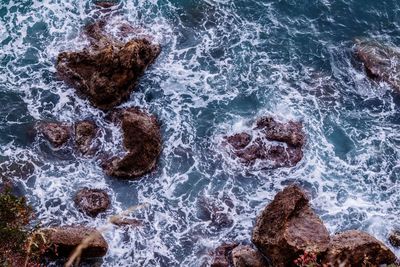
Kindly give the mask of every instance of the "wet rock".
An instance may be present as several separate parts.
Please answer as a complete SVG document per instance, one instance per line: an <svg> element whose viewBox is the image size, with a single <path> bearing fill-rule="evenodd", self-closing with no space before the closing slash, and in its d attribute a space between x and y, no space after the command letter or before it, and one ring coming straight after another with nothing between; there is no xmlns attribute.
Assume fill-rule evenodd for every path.
<svg viewBox="0 0 400 267"><path fill-rule="evenodd" d="M119 3L116 1L96 1L95 4L97 7L104 8L110 8L117 5Z"/></svg>
<svg viewBox="0 0 400 267"><path fill-rule="evenodd" d="M117 218L113 218L111 221L114 225L122 227L127 226L134 226L132 227L142 226L143 224L141 220L133 219L129 218L125 218L115 217Z"/></svg>
<svg viewBox="0 0 400 267"><path fill-rule="evenodd" d="M94 148L93 145L95 139L98 133L99 129L95 122L87 120L75 123L75 143L78 150L84 155L86 155L92 153Z"/></svg>
<svg viewBox="0 0 400 267"><path fill-rule="evenodd" d="M248 246L236 246L232 251L232 258L233 266L236 267L265 267L269 266L268 262L267 261L259 251L253 249L252 247Z"/></svg>
<svg viewBox="0 0 400 267"><path fill-rule="evenodd" d="M326 251L328 247L330 239L329 234L322 222L315 214L311 208L307 197L303 191L296 185L292 185L287 187L276 195L274 199L263 211L257 219L253 232L252 238L253 242L263 254L267 256L272 262L273 266L292 266L295 259L307 250L320 254Z"/></svg>
<svg viewBox="0 0 400 267"><path fill-rule="evenodd" d="M399 230L395 230L391 232L389 236L389 241L392 246L396 247L400 247L400 232Z"/></svg>
<svg viewBox="0 0 400 267"><path fill-rule="evenodd" d="M39 123L37 128L39 133L41 133L54 147L58 148L62 146L68 142L71 136L71 131L70 126L64 123L54 122L41 122L43 123Z"/></svg>
<svg viewBox="0 0 400 267"><path fill-rule="evenodd" d="M103 167L109 176L131 179L139 177L151 171L155 168L161 149L161 138L160 127L155 116L150 115L136 108L130 108L114 111L110 116L111 120L121 125L123 133L123 143L128 153L123 158L115 157L103 162Z"/></svg>
<svg viewBox="0 0 400 267"><path fill-rule="evenodd" d="M261 162L261 167L266 168L291 167L296 165L303 158L303 153L302 149L305 143L305 135L302 128L302 123L290 121L286 123L277 122L276 120L270 117L264 117L257 121L254 131L254 137L247 133L241 133L226 137L226 141L233 147L233 152L245 165L254 165L257 161Z"/></svg>
<svg viewBox="0 0 400 267"><path fill-rule="evenodd" d="M333 236L329 248L323 261L323 263L329 266L378 266L384 264L394 264L396 261L396 257L385 245L373 237L366 233L361 231L351 230Z"/></svg>
<svg viewBox="0 0 400 267"><path fill-rule="evenodd" d="M213 254L213 261L211 265L211 267L227 267L231 266L232 261L231 257L231 253L234 248L238 246L238 244L236 243L226 243L216 248L215 252Z"/></svg>
<svg viewBox="0 0 400 267"><path fill-rule="evenodd" d="M79 94L88 98L92 105L103 110L108 110L120 104L129 98L130 94L134 89L140 77L151 63L156 59L160 52L159 45L152 44L148 39L134 39L122 44L118 41L105 34L103 30L105 25L104 20L85 27L85 32L91 43L91 47L78 52L63 52L59 54L56 67L60 78L65 81L78 90Z"/></svg>
<svg viewBox="0 0 400 267"><path fill-rule="evenodd" d="M385 81L396 89L400 91L400 51L391 47L382 44L372 40L364 39L355 39L355 54L364 65L367 74L370 78Z"/></svg>
<svg viewBox="0 0 400 267"><path fill-rule="evenodd" d="M87 246L82 252L82 258L103 257L107 253L108 247L107 243L100 232L95 229L81 226L67 226L63 227L59 227L42 229L40 230L43 235L46 242L47 248L45 253L47 257L56 258L64 257L68 257L76 248L79 245L83 242L87 242Z"/></svg>
<svg viewBox="0 0 400 267"><path fill-rule="evenodd" d="M84 188L79 190L75 197L74 201L77 207L83 212L93 217L97 216L99 213L104 212L109 208L110 204L110 199L106 191L99 189L92 189Z"/></svg>
<svg viewBox="0 0 400 267"><path fill-rule="evenodd" d="M17 160L19 161L10 161L2 162L0 165L0 179L3 179L8 180L9 178L26 179L33 174L35 170L35 166L33 162L27 161Z"/></svg>
<svg viewBox="0 0 400 267"><path fill-rule="evenodd" d="M229 213L232 209L227 205L226 200L223 202L214 200L214 201L204 197L199 199L198 204L199 218L203 219L211 222L210 225L211 226L219 228L225 228L233 226L233 220Z"/></svg>

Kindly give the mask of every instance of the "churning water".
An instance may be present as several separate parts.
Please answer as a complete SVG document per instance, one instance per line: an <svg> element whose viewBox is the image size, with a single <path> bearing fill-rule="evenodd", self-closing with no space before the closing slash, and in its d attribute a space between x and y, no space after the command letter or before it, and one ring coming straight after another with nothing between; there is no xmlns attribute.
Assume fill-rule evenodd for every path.
<svg viewBox="0 0 400 267"><path fill-rule="evenodd" d="M369 81L352 53L353 39L360 36L370 37L400 47L400 2L396 0L306 0L124 0L109 13L102 13L88 0L0 0L0 157L4 170L12 162L31 162L35 167L33 173L19 180L19 188L36 210L36 223L47 225L84 224L97 227L107 223L107 217L139 204L148 203L144 208L132 212L130 216L144 220L144 226L127 229L112 227L104 234L110 246L103 266L201 266L210 261L209 252L224 241L249 242L256 215L285 185L295 182L300 183L311 193L313 206L332 233L349 229L365 230L387 244L387 233L397 225L400 211L400 95L386 84ZM157 170L137 181L121 181L104 175L98 161L88 158L76 157L68 152L48 151L39 140L32 140L29 128L39 120L51 120L72 122L89 117L108 127L101 112L76 96L75 91L55 78L55 60L60 51L82 49L87 43L81 33L83 25L108 15L111 26L125 21L141 29L139 33L151 37L162 46L162 53L141 80L137 90L123 106L140 106L157 115L162 124L163 150ZM254 118L271 113L282 120L303 120L307 136L304 158L296 167L271 170L244 167L230 157L221 142L224 135L251 128ZM78 189L84 186L106 189L112 197L112 210L94 219L79 212L71 200ZM114 143L103 141L103 149L118 153L120 140L116 137ZM224 213L223 223L214 222L212 212Z"/></svg>

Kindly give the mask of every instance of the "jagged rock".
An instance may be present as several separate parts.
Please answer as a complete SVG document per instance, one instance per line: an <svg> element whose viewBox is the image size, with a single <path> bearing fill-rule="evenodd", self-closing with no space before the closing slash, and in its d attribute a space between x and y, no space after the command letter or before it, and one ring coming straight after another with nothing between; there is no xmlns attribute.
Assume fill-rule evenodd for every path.
<svg viewBox="0 0 400 267"><path fill-rule="evenodd" d="M222 244L221 246L217 247L214 253L213 254L213 262L211 263L211 267L228 267L230 266L232 262L231 253L234 248L238 246L238 244L236 243L228 243L226 244Z"/></svg>
<svg viewBox="0 0 400 267"><path fill-rule="evenodd" d="M118 4L116 1L97 1L96 0L95 5L101 8L110 8Z"/></svg>
<svg viewBox="0 0 400 267"><path fill-rule="evenodd" d="M241 133L226 137L226 141L233 147L234 154L246 165L253 165L258 161L262 161L262 167L265 168L291 167L296 165L303 157L303 153L302 149L305 143L305 135L302 128L302 123L290 121L286 123L277 122L276 120L270 117L264 117L257 121L255 129L255 137L253 137L247 133Z"/></svg>
<svg viewBox="0 0 400 267"><path fill-rule="evenodd" d="M333 236L329 248L323 261L323 263L329 266L379 266L383 264L393 264L397 261L395 255L382 243L373 237L366 233L361 231L351 230Z"/></svg>
<svg viewBox="0 0 400 267"><path fill-rule="evenodd" d="M236 246L232 251L232 258L233 266L236 267L265 267L269 266L268 262L266 260L260 252L256 250L249 246Z"/></svg>
<svg viewBox="0 0 400 267"><path fill-rule="evenodd" d="M67 143L71 136L71 131L70 126L64 123L54 122L41 122L43 123L39 123L37 128L39 133L41 133L53 146L57 148L62 146Z"/></svg>
<svg viewBox="0 0 400 267"><path fill-rule="evenodd" d="M84 155L90 154L93 150L93 143L98 133L99 129L95 122L94 121L84 120L86 121L81 121L76 123L75 126L75 143L78 150Z"/></svg>
<svg viewBox="0 0 400 267"><path fill-rule="evenodd" d="M399 50L382 44L372 40L364 39L355 39L355 53L356 55L364 65L367 74L370 78L385 81L396 89L400 91L400 52Z"/></svg>
<svg viewBox="0 0 400 267"><path fill-rule="evenodd" d="M136 219L126 218L122 218L118 217L111 220L111 221L114 225L122 227L125 226L134 226L132 227L141 226L143 224L142 221Z"/></svg>
<svg viewBox="0 0 400 267"><path fill-rule="evenodd" d="M82 226L67 226L63 227L48 228L42 229L39 231L44 235L44 239L46 244L45 256L53 258L68 257L76 248L79 245L84 241L87 242L87 246L82 252L82 258L103 257L107 253L108 247L107 243L100 232L95 229Z"/></svg>
<svg viewBox="0 0 400 267"><path fill-rule="evenodd" d="M103 21L87 26L85 32L91 42L91 46L79 52L63 52L59 54L56 67L60 78L64 80L78 90L79 94L88 98L92 105L103 110L108 110L120 104L129 98L130 94L134 89L140 77L151 63L156 59L160 52L160 46L153 44L147 39L137 39L131 40L126 43L121 43L105 34L103 30L105 25L105 21Z"/></svg>
<svg viewBox="0 0 400 267"><path fill-rule="evenodd" d="M103 163L103 167L108 175L121 178L137 178L151 171L155 168L157 160L161 151L161 138L160 127L155 116L150 115L136 108L130 108L114 111L110 116L111 120L121 125L123 133L123 143L128 153L123 158L115 157L107 160Z"/></svg>
<svg viewBox="0 0 400 267"><path fill-rule="evenodd" d="M93 217L97 216L99 213L104 212L109 208L110 204L110 199L106 191L99 189L92 189L84 188L79 190L74 199L76 206L83 212Z"/></svg>
<svg viewBox="0 0 400 267"><path fill-rule="evenodd" d="M307 250L311 250L317 254L321 254L327 250L330 239L329 234L322 222L315 214L309 205L309 201L305 193L297 185L292 185L287 187L276 195L274 199L263 211L257 219L253 232L252 239L254 244L258 247L260 251L272 261L273 266L292 266L295 259Z"/></svg>
<svg viewBox="0 0 400 267"><path fill-rule="evenodd" d="M395 230L391 232L389 236L389 241L392 246L396 247L400 247L400 232L399 230Z"/></svg>

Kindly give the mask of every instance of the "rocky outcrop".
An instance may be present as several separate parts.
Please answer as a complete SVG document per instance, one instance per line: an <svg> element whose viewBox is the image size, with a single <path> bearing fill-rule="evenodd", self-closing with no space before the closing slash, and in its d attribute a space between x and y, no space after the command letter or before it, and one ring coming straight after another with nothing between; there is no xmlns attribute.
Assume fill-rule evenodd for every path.
<svg viewBox="0 0 400 267"><path fill-rule="evenodd" d="M42 122L37 125L37 131L53 146L57 148L58 148L62 146L68 142L71 136L71 131L70 126L65 123L55 122Z"/></svg>
<svg viewBox="0 0 400 267"><path fill-rule="evenodd" d="M75 143L77 148L80 152L80 153L84 155L91 154L94 150L94 141L96 137L98 134L99 129L95 122L88 120L84 120L86 121L81 121L76 123L75 126Z"/></svg>
<svg viewBox="0 0 400 267"><path fill-rule="evenodd" d="M379 266L383 264L394 264L396 261L396 257L384 244L368 234L360 231L351 230L332 236L329 248L324 258L323 263L329 266Z"/></svg>
<svg viewBox="0 0 400 267"><path fill-rule="evenodd" d="M110 204L110 199L106 191L99 189L92 189L84 188L79 190L75 197L74 201L78 209L90 216L95 217L100 213L105 212L109 208Z"/></svg>
<svg viewBox="0 0 400 267"><path fill-rule="evenodd" d="M309 205L309 201L305 193L297 185L292 185L287 187L276 195L274 199L263 211L257 219L253 232L252 239L254 244L258 247L260 251L272 261L273 266L292 266L295 259L307 250L311 250L317 254L321 254L327 250L330 239L329 234L322 221L318 218Z"/></svg>
<svg viewBox="0 0 400 267"><path fill-rule="evenodd" d="M225 243L216 248L215 252L213 254L213 260L211 264L211 267L227 267L231 266L232 261L231 254L232 250L239 245L236 243Z"/></svg>
<svg viewBox="0 0 400 267"><path fill-rule="evenodd" d="M249 246L236 246L232 251L232 263L234 267L265 267L269 266L268 262L266 260L260 252L256 250Z"/></svg>
<svg viewBox="0 0 400 267"><path fill-rule="evenodd" d="M389 84L395 88L395 89L400 90L400 51L372 40L364 39L355 39L355 54L364 65L367 74L370 78L387 82Z"/></svg>
<svg viewBox="0 0 400 267"><path fill-rule="evenodd" d="M128 179L131 179L139 177L151 171L155 168L161 149L161 138L160 127L155 116L150 115L136 108L129 108L115 111L110 114L110 119L122 127L123 135L123 144L128 153L123 157L114 157L104 162L103 167L108 175L110 176Z"/></svg>
<svg viewBox="0 0 400 267"><path fill-rule="evenodd" d="M59 227L42 229L40 230L44 238L46 245L45 256L52 258L68 257L82 242L86 242L86 248L83 249L81 257L83 258L102 257L107 253L108 245L100 232L95 229L81 226L68 226L64 227Z"/></svg>
<svg viewBox="0 0 400 267"><path fill-rule="evenodd" d="M121 43L104 33L105 21L100 22L87 26L85 32L91 43L90 47L78 52L63 52L59 54L56 67L58 72L59 77L78 90L79 95L86 97L94 106L103 110L108 110L120 104L129 98L130 94L134 89L140 77L151 63L156 59L160 52L159 45L152 44L148 39L135 39L131 40L126 43Z"/></svg>
<svg viewBox="0 0 400 267"><path fill-rule="evenodd" d="M305 143L305 135L302 128L302 123L290 121L286 123L277 122L276 120L270 117L264 117L257 121L256 126L253 131L253 136L248 133L240 133L226 137L226 142L232 146L234 155L240 159L245 165L253 165L257 162L259 162L261 167L266 168L291 167L295 165L302 159L303 155L302 149Z"/></svg>

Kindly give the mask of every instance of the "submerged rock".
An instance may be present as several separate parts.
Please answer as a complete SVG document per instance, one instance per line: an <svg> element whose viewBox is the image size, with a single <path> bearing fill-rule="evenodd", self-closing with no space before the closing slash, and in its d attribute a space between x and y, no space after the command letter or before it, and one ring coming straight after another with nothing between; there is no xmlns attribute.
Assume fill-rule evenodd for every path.
<svg viewBox="0 0 400 267"><path fill-rule="evenodd" d="M83 212L93 217L97 216L99 213L104 212L109 208L110 204L110 199L106 191L99 189L91 189L86 188L79 190L75 197L74 201L77 207Z"/></svg>
<svg viewBox="0 0 400 267"><path fill-rule="evenodd" d="M234 267L265 267L269 266L268 262L267 261L259 251L253 249L252 247L248 246L238 246L232 250L232 262Z"/></svg>
<svg viewBox="0 0 400 267"><path fill-rule="evenodd" d="M86 121L81 121L76 123L75 126L75 143L78 150L84 155L90 154L93 150L94 149L93 144L96 137L98 133L99 129L95 122L88 120L84 120Z"/></svg>
<svg viewBox="0 0 400 267"><path fill-rule="evenodd" d="M104 8L110 8L117 5L119 3L116 1L96 1L95 4L97 7Z"/></svg>
<svg viewBox="0 0 400 267"><path fill-rule="evenodd" d="M394 264L396 261L396 257L385 245L373 237L366 233L361 231L351 230L333 236L331 240L329 248L323 261L323 263L329 266L378 266L384 264Z"/></svg>
<svg viewBox="0 0 400 267"><path fill-rule="evenodd" d="M355 54L364 65L367 74L370 78L385 81L396 89L400 91L400 51L391 47L382 44L372 40L364 39L355 39Z"/></svg>
<svg viewBox="0 0 400 267"><path fill-rule="evenodd" d="M122 126L123 136L123 143L128 153L123 158L115 157L103 162L103 167L108 175L111 176L130 179L139 177L153 170L155 166L161 151L161 138L160 127L155 116L150 115L136 108L129 108L115 111L110 115L111 120Z"/></svg>
<svg viewBox="0 0 400 267"><path fill-rule="evenodd" d="M397 248L400 247L400 232L399 230L395 230L391 232L389 236L389 241L391 245Z"/></svg>
<svg viewBox="0 0 400 267"><path fill-rule="evenodd" d="M116 217L111 220L111 223L117 226L123 227L126 226L131 226L135 227L138 226L142 226L143 224L144 223L140 220L135 219L127 218Z"/></svg>
<svg viewBox="0 0 400 267"><path fill-rule="evenodd" d="M62 146L68 142L71 136L71 131L70 126L64 123L56 122L42 122L37 125L38 132L44 136L46 140L48 140L51 145L57 148L61 147Z"/></svg>
<svg viewBox="0 0 400 267"><path fill-rule="evenodd" d="M264 117L257 121L254 137L247 133L241 133L226 137L226 141L233 147L233 152L245 165L253 165L258 161L260 161L263 168L291 167L296 165L303 157L303 153L302 149L305 143L305 134L302 128L302 123L290 121L286 123L277 122L276 120L270 117Z"/></svg>
<svg viewBox="0 0 400 267"><path fill-rule="evenodd" d="M46 228L40 230L46 243L46 247L45 256L53 258L68 257L82 242L86 242L87 246L83 249L81 257L83 258L102 257L107 253L108 245L100 232L95 229L82 226L68 226L64 227Z"/></svg>
<svg viewBox="0 0 400 267"><path fill-rule="evenodd" d="M77 89L80 94L88 98L92 105L103 110L108 110L120 104L124 101L128 99L130 94L134 89L140 77L151 63L156 59L160 52L160 46L153 44L147 39L134 39L125 43L121 43L104 34L103 29L105 25L104 21L87 26L85 32L88 36L92 46L79 52L63 52L59 54L56 67L60 78L64 80L72 86Z"/></svg>
<svg viewBox="0 0 400 267"><path fill-rule="evenodd" d="M263 254L267 256L272 262L273 266L292 266L295 259L306 251L312 251L317 254L321 254L327 250L330 239L328 231L322 222L316 215L311 208L306 194L296 185L292 185L287 187L276 195L274 199L263 211L257 219L253 232L252 238L253 242Z"/></svg>

